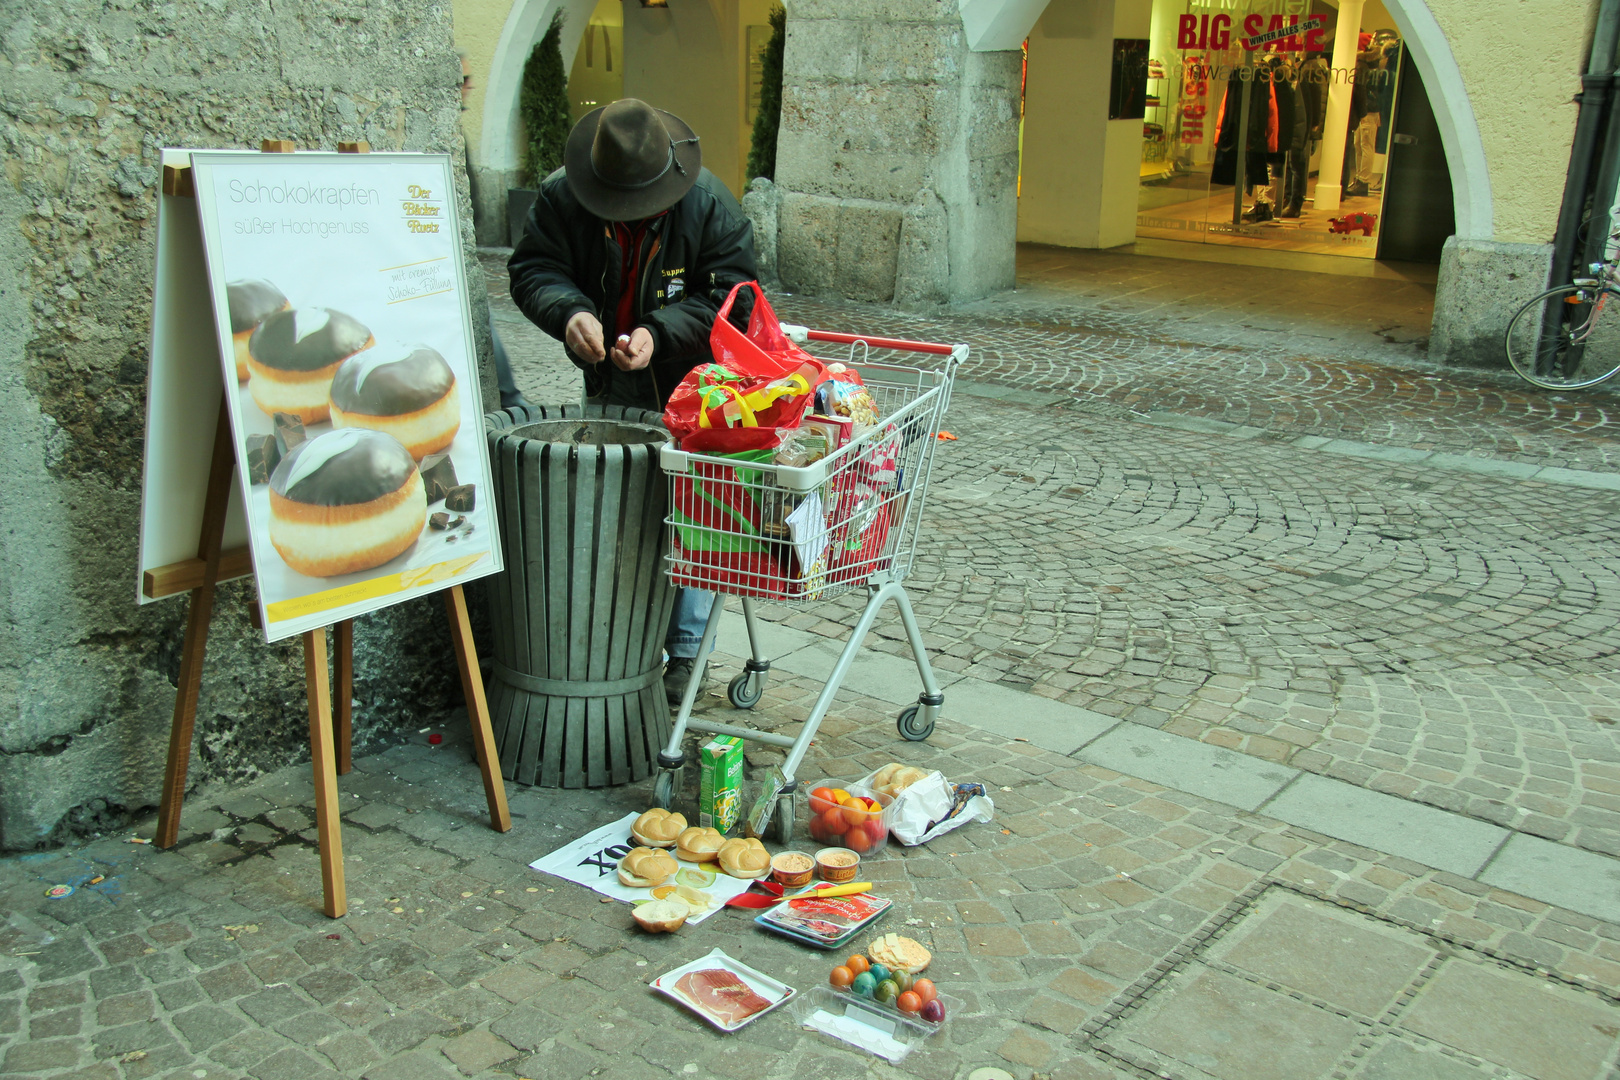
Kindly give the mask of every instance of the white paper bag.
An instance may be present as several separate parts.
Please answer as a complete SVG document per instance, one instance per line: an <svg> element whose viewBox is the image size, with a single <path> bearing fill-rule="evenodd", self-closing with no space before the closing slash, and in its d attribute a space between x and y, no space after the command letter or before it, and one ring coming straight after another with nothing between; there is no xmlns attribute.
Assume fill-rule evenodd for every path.
<svg viewBox="0 0 1620 1080"><path fill-rule="evenodd" d="M892 836L905 846L917 846L971 821L983 823L993 820L993 802L982 784L972 782L952 785L937 769L901 791L889 810L889 825ZM858 782L858 787L870 791L876 770Z"/></svg>

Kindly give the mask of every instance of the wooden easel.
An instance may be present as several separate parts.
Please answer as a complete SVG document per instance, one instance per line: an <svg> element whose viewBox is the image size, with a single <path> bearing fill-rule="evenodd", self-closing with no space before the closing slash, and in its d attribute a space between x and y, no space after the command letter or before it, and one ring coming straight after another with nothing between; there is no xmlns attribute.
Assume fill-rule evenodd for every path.
<svg viewBox="0 0 1620 1080"><path fill-rule="evenodd" d="M155 845L163 849L176 844L216 583L251 573L251 552L246 548L221 551L235 458L227 402L222 397L211 456L197 557L148 570L142 579L145 596L154 599L190 589L191 597ZM347 912L337 779L352 769L353 621L346 619L335 626L336 712L327 667L325 627L302 634L325 914L336 919ZM493 828L503 833L512 827L462 585L455 585L444 593L453 642ZM190 168L164 167L163 190L167 195L194 196ZM294 152L292 141L265 139L262 152ZM368 143L339 143L339 152L369 153Z"/></svg>

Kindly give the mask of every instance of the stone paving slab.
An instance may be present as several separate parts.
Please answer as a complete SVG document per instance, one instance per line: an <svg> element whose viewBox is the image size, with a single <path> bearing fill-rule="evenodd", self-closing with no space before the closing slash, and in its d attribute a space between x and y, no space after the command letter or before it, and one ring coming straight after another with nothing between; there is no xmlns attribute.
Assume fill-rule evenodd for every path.
<svg viewBox="0 0 1620 1080"><path fill-rule="evenodd" d="M1069 756L1121 724L1118 719L974 678L962 678L950 684L942 713L975 727Z"/></svg>
<svg viewBox="0 0 1620 1080"><path fill-rule="evenodd" d="M1612 858L1577 850L1526 834L1513 835L1478 876L1482 882L1528 895L1600 919L1620 922L1620 862Z"/></svg>
<svg viewBox="0 0 1620 1080"><path fill-rule="evenodd" d="M1300 775L1298 771L1268 763L1250 756L1135 725L1123 725L1086 746L1080 756L1099 765L1165 785L1244 810L1255 810Z"/></svg>
<svg viewBox="0 0 1620 1080"><path fill-rule="evenodd" d="M1264 806L1265 811L1292 823L1349 842L1400 855L1464 877L1475 877L1511 834L1506 830L1419 804L1316 775L1304 774Z"/></svg>

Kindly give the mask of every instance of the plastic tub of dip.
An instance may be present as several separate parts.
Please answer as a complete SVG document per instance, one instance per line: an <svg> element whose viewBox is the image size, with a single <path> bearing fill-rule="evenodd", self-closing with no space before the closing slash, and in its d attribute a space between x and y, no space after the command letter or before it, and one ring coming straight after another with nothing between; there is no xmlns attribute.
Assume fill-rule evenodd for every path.
<svg viewBox="0 0 1620 1080"><path fill-rule="evenodd" d="M811 881L816 867L816 860L806 852L788 850L775 855L771 861L772 879L786 888L796 888L805 886Z"/></svg>
<svg viewBox="0 0 1620 1080"><path fill-rule="evenodd" d="M837 884L853 881L857 874L861 856L851 849L840 847L829 847L818 850L815 857L817 869L823 880Z"/></svg>

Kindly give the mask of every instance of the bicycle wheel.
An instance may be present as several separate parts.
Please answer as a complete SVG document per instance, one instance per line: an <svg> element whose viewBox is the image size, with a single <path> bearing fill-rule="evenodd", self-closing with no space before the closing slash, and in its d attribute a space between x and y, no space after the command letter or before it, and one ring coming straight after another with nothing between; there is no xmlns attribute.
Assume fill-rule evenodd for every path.
<svg viewBox="0 0 1620 1080"><path fill-rule="evenodd" d="M1521 378L1538 387L1554 390L1579 389L1601 383L1620 370L1620 293L1607 287L1570 285L1549 290L1532 299L1517 312L1507 329L1504 342L1510 364Z"/></svg>

